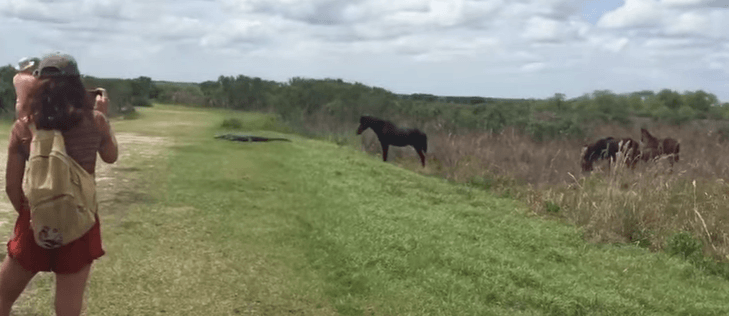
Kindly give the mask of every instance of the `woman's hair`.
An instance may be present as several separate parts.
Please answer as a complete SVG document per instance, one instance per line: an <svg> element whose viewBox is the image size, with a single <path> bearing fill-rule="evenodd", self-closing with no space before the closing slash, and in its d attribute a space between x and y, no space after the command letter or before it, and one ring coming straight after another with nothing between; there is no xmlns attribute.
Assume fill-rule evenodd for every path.
<svg viewBox="0 0 729 316"><path fill-rule="evenodd" d="M32 114L32 119L37 129L52 129L66 131L74 127L86 116L92 118L93 114L94 101L87 92L80 76L57 76L59 77L40 78L31 93L30 110Z"/></svg>

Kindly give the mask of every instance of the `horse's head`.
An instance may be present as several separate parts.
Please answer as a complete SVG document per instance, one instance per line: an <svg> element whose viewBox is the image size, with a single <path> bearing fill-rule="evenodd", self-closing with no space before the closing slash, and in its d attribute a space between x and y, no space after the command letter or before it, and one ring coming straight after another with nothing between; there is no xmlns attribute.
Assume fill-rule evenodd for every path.
<svg viewBox="0 0 729 316"><path fill-rule="evenodd" d="M658 139L651 135L646 129L642 128L641 129L641 143L645 145L647 147L653 149L658 147Z"/></svg>
<svg viewBox="0 0 729 316"><path fill-rule="evenodd" d="M361 116L360 120L360 124L357 130L356 134L359 135L363 132L368 128L370 128L370 123L372 122L372 118L368 116Z"/></svg>
<svg viewBox="0 0 729 316"><path fill-rule="evenodd" d="M589 151L590 147L587 143L582 148L580 156L581 161L581 165L583 172L585 172L592 171L593 167L593 162L589 157Z"/></svg>

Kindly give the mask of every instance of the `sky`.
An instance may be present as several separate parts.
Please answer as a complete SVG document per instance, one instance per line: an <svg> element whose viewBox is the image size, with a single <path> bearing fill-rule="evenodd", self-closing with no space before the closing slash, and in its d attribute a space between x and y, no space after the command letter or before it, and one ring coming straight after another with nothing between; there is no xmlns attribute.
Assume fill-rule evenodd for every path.
<svg viewBox="0 0 729 316"><path fill-rule="evenodd" d="M293 77L318 78L335 78L384 88L395 93L426 93L438 95L519 98L548 98L560 92L571 98L598 90L610 90L616 93L668 89L680 92L702 90L716 95L721 102L729 102L729 0L314 0L2 0L0 6L0 64L16 63L20 58L60 51L74 55L83 74L107 78L133 78L144 76L157 80L199 82L240 75L284 82Z"/></svg>

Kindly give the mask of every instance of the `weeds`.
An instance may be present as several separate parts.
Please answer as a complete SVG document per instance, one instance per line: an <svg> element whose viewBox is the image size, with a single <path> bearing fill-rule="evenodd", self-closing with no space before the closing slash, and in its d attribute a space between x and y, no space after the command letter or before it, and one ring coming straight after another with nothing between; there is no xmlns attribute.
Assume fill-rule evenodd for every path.
<svg viewBox="0 0 729 316"><path fill-rule="evenodd" d="M579 157L583 142L571 140L536 141L514 129L506 129L500 133L480 133L454 134L433 128L429 133L428 165L423 169L416 162L417 157L412 148L397 148L394 155L396 163L422 173L439 176L457 182L465 183L524 201L534 213L556 217L582 228L587 240L603 243L630 243L656 251L663 249L667 239L677 231L686 231L702 243L704 252L711 257L725 260L729 258L729 209L727 202L729 171L729 150L721 142L722 133L708 131L706 126L686 126L679 128L668 126L649 126L650 130L661 137L671 137L681 140L681 160L671 168L665 158L652 162L639 162L634 171L622 163L600 162L593 174L583 174L580 168ZM600 136L631 137L637 139L639 127L613 126L597 126L593 133ZM362 133L361 149L374 154L381 153L375 136Z"/></svg>

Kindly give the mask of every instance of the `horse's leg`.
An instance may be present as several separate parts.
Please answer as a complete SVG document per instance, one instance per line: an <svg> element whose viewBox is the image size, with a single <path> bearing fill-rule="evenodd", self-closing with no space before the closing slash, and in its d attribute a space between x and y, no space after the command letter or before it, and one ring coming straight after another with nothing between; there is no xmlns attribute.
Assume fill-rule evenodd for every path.
<svg viewBox="0 0 729 316"><path fill-rule="evenodd" d="M417 152L420 157L421 161L423 167L425 167L425 156L423 152L422 153L422 149L419 148L415 150L417 151Z"/></svg>
<svg viewBox="0 0 729 316"><path fill-rule="evenodd" d="M387 161L388 150L389 148L389 144L385 143L381 143L383 156L383 161Z"/></svg>

